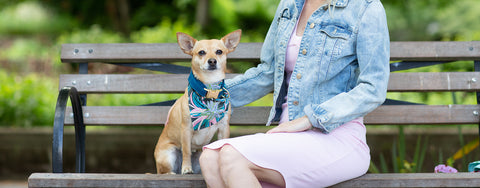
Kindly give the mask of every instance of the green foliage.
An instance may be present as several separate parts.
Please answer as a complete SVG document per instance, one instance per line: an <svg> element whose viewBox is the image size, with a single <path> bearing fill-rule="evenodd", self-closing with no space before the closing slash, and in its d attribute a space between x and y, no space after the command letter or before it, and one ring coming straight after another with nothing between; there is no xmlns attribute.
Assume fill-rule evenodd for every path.
<svg viewBox="0 0 480 188"><path fill-rule="evenodd" d="M243 29L242 42L262 42L274 15L279 0L210 0L209 22L204 28L195 22L197 0L173 0L157 1L153 0L137 1L128 1L129 11L129 19L123 20L114 12L119 3L115 1L75 0L54 0L44 1L30 0L12 1L0 0L0 63L4 72L14 72L9 75L27 85L27 80L33 78L42 80L46 83L34 84L34 88L58 84L53 81L58 78L58 73L70 73L70 65L61 64L59 55L61 43L110 43L133 42L147 43L164 42L176 42L175 33L179 31L190 34L196 38L218 38L238 28ZM473 0L452 1L448 0L426 0L422 1L408 0L383 0L386 11L392 41L405 40L480 40L480 26L478 22L480 4ZM476 93L454 92L429 92L427 93L389 93L388 98L428 104L476 104ZM163 96L153 95L91 95L88 104L109 105L135 105L165 100ZM404 71L434 72L455 71L473 71L472 62L456 62L447 64ZM255 63L231 63L228 68L236 72L243 72ZM130 30L129 35L122 33L113 25L126 22ZM267 96L251 105L271 105L271 96ZM21 92L27 90L18 85L6 84L1 80L1 87L18 88ZM48 117L51 112L45 109L43 114L37 116ZM37 120L24 120L32 123ZM39 76L43 74L51 78ZM17 106L24 106L20 102ZM18 124L13 122L4 124ZM56 91L53 95L56 99Z"/></svg>
<svg viewBox="0 0 480 188"><path fill-rule="evenodd" d="M208 36L216 38L220 37L227 33L237 29L242 29L243 32L242 37L242 42L262 42L264 37L273 18L277 6L280 1L278 0L265 0L261 1L257 0L246 0L242 1L226 0L212 0L211 10L209 14L210 18L209 23L204 29L204 31Z"/></svg>
<svg viewBox="0 0 480 188"><path fill-rule="evenodd" d="M477 138L473 140L466 144L465 143L464 136L462 132L462 126L458 125L457 124L457 128L459 133L458 135L460 143L461 148L457 151L456 151L454 155L450 157L446 160L446 164L449 166L454 166L455 161L457 161L460 159L462 159L460 163L462 168L463 167L467 166L467 161L466 156L470 153L478 148L480 144L479 139L480 138ZM438 163L440 164L444 164L443 163L443 161L441 161L442 163Z"/></svg>
<svg viewBox="0 0 480 188"><path fill-rule="evenodd" d="M236 6L237 18L238 22L236 25L244 30L244 36L241 37L246 39L246 41L257 42L262 42L265 35L267 33L268 27L271 23L273 19L279 0L265 0L261 1L257 0L243 0L241 1L236 1L235 8Z"/></svg>
<svg viewBox="0 0 480 188"><path fill-rule="evenodd" d="M406 41L404 40L417 41L443 40L447 41L454 40L480 40L479 34L476 34L480 29L478 22L480 15L479 9L480 5L476 0L463 0L459 1L443 0L424 0L420 1L410 0L383 0L382 2L386 10L391 40L394 41Z"/></svg>
<svg viewBox="0 0 480 188"><path fill-rule="evenodd" d="M444 7L438 10L437 18L438 28L436 35L442 36L442 40L456 40L465 41L476 40L480 40L479 32L480 30L480 26L478 23L478 18L480 18L480 5L477 0L463 0L459 1L450 1L450 5Z"/></svg>
<svg viewBox="0 0 480 188"><path fill-rule="evenodd" d="M92 25L90 28L86 29L75 30L70 32L65 32L61 35L59 36L57 40L57 44L72 43L119 43L126 42L126 39L123 37L118 33L103 29L100 25Z"/></svg>
<svg viewBox="0 0 480 188"><path fill-rule="evenodd" d="M207 33L212 33L213 37L217 38L222 36L225 33L238 29L238 26L236 26L237 21L238 23L237 16L235 10L235 5L232 0L212 0L211 9L209 13L211 17L210 24L205 29Z"/></svg>
<svg viewBox="0 0 480 188"><path fill-rule="evenodd" d="M413 173L422 172L423 163L427 152L428 142L428 136L422 144L422 137L418 136L413 155L411 157L407 151L407 143L405 139L405 135L404 130L402 126L398 126L399 133L398 134L398 140L394 140L391 149L392 165L391 163L392 171L389 171L389 166L387 163L383 153L379 153L380 163L380 170L372 161L370 165L369 171L372 173Z"/></svg>
<svg viewBox="0 0 480 188"><path fill-rule="evenodd" d="M185 0L165 1L167 0L161 1L148 0L146 1L139 1L131 4L137 4L141 6L136 11L132 12L132 17L130 23L130 28L135 31L143 29L146 27L155 27L166 18L171 22L175 22L179 19L183 19L185 23L186 22L190 23L194 23L195 11L190 11L195 9L196 1L190 0ZM178 13L181 12L181 14Z"/></svg>
<svg viewBox="0 0 480 188"><path fill-rule="evenodd" d="M166 101L178 99L182 94L112 94L108 95L88 95L87 100L87 104L91 106L135 106L149 104Z"/></svg>
<svg viewBox="0 0 480 188"><path fill-rule="evenodd" d="M35 69L39 62L44 62L50 60L51 55L49 48L45 48L45 45L41 41L30 38L17 38L11 42L10 48L5 49L0 51L0 60L7 62L6 66L11 70L18 72L22 72L25 73Z"/></svg>
<svg viewBox="0 0 480 188"><path fill-rule="evenodd" d="M55 84L52 79L34 74L30 74L26 76L19 75L15 73L8 73L4 70L0 70L0 126L22 126L29 127L35 125L51 125L53 122L54 114L54 110L56 102L56 97L57 93Z"/></svg>
<svg viewBox="0 0 480 188"><path fill-rule="evenodd" d="M198 25L194 24L188 25L184 19L180 19L172 24L172 20L166 17L155 27L145 27L138 31L131 34L131 38L132 42L143 43L163 43L167 42L172 43L176 43L176 32L183 32L193 36L198 39L204 38L206 37L198 34L200 29Z"/></svg>
<svg viewBox="0 0 480 188"><path fill-rule="evenodd" d="M35 1L24 1L17 4L0 9L0 34L27 34L50 33L59 33L66 29L70 27L74 21L64 16L60 16L54 13L44 6L39 2Z"/></svg>
<svg viewBox="0 0 480 188"><path fill-rule="evenodd" d="M41 42L37 40L31 40L24 38L21 38L14 40L13 43L10 48L0 52L0 57L5 58L10 61L25 61L29 58L33 58L34 57L39 58L43 58L47 56L46 51L43 44L41 44Z"/></svg>
<svg viewBox="0 0 480 188"><path fill-rule="evenodd" d="M433 40L435 31L438 24L435 19L436 15L439 13L438 9L446 5L445 1L438 0L410 1L386 0L382 2L386 10L387 17L391 40L395 41L414 40ZM427 6L429 11L425 11Z"/></svg>

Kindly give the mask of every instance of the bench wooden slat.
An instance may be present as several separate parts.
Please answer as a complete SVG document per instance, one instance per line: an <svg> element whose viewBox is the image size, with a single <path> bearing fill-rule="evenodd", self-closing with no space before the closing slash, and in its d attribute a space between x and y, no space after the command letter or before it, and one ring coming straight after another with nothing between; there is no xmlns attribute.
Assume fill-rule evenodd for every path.
<svg viewBox="0 0 480 188"><path fill-rule="evenodd" d="M188 74L61 74L59 81L59 90L66 86L73 86L81 93L183 93L187 86L187 82ZM232 78L239 74L227 74L225 78Z"/></svg>
<svg viewBox="0 0 480 188"><path fill-rule="evenodd" d="M480 60L480 42L476 41L418 41L414 42L391 42L391 47L390 49L391 55L390 59L396 61L394 60L415 61L447 61L470 60Z"/></svg>
<svg viewBox="0 0 480 188"><path fill-rule="evenodd" d="M188 175L167 175L145 174L101 174L85 173L81 174L75 173L34 173L28 178L29 188L52 187L207 187L201 174ZM398 173L394 174L386 173L381 174L366 174L360 177L337 184L331 187L460 187L478 187L480 184L480 173Z"/></svg>
<svg viewBox="0 0 480 188"><path fill-rule="evenodd" d="M147 74L149 75L141 74L87 74L83 75L75 74L60 75L59 90L65 86L73 86L81 93L180 93L184 92L187 85L187 81L188 75L184 74L171 74L165 75Z"/></svg>
<svg viewBox="0 0 480 188"><path fill-rule="evenodd" d="M108 44L63 44L61 52L61 61L68 63L104 62L116 62L120 63L125 62L132 63L155 62L190 62L192 58L182 52L177 43L110 43ZM228 55L228 61L259 61L261 48L262 43L240 43L235 51L229 54Z"/></svg>
<svg viewBox="0 0 480 188"><path fill-rule="evenodd" d="M202 176L198 174L192 175L168 175L146 174L112 174L104 173L100 174L96 173L33 173L28 179L28 184L30 188L51 187L59 188L60 187L85 188L120 187L130 188L137 187L147 187L152 188L156 187L160 188L183 187L206 187L206 184Z"/></svg>
<svg viewBox="0 0 480 188"><path fill-rule="evenodd" d="M86 106L83 108L84 116L84 122L88 125L163 125L166 121L167 116L170 106ZM239 108L235 108L234 111L235 115L232 116L230 121L232 125L264 125L268 117L269 107L243 107ZM69 107L66 111L65 125L73 125L73 117L70 116L73 110Z"/></svg>
<svg viewBox="0 0 480 188"><path fill-rule="evenodd" d="M480 72L416 72L412 73L391 73L388 85L388 91L392 92L422 91L420 92L437 91L478 91L480 88L480 84L476 82L480 82Z"/></svg>
<svg viewBox="0 0 480 188"><path fill-rule="evenodd" d="M59 90L65 86L75 86L80 93L183 93L187 85L187 80L188 74L149 74L145 75L135 74L64 74L60 76ZM391 73L388 88L389 91L399 92L414 91L420 91L424 92L431 91L480 91L480 72L426 72L418 73ZM227 74L227 78L232 78L239 74Z"/></svg>
<svg viewBox="0 0 480 188"><path fill-rule="evenodd" d="M331 187L480 187L480 173L470 173L464 172L462 173L393 173L371 174L366 174L358 178L354 179L344 182L343 182Z"/></svg>
<svg viewBox="0 0 480 188"><path fill-rule="evenodd" d="M148 62L157 62L190 61L190 57L182 52L176 43L118 43L114 44L63 44L61 52L61 60L66 63L97 62L127 62L131 63ZM461 41L450 41L446 42L440 41L429 41L425 42L391 42L391 60L439 61L462 60L476 60L480 59L480 42L476 41L465 42ZM262 43L240 43L236 50L228 55L229 61L259 61Z"/></svg>
<svg viewBox="0 0 480 188"><path fill-rule="evenodd" d="M480 106L476 105L383 105L372 112L365 117L365 123L371 125L387 125L392 124L396 125L419 124L474 124L479 122L479 115L474 115L474 111L480 112ZM84 109L84 119L85 124L90 125L163 125L166 120L166 115L170 107L165 106L87 106ZM231 120L231 125L264 125L268 117L268 114L271 107L242 107L235 108ZM69 125L73 125L73 119L70 115L72 111L71 108L67 108L65 124Z"/></svg>
<svg viewBox="0 0 480 188"><path fill-rule="evenodd" d="M477 124L479 121L479 116L474 113L476 112L480 112L480 105L382 105L365 117L365 124L394 124L402 125L429 124Z"/></svg>

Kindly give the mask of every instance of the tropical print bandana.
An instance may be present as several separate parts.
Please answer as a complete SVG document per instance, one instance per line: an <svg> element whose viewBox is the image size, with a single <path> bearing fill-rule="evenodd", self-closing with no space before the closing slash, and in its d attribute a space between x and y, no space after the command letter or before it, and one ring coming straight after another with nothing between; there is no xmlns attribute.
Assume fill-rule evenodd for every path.
<svg viewBox="0 0 480 188"><path fill-rule="evenodd" d="M216 98L209 98L200 95L192 88L191 83L188 86L188 93L190 114L193 128L194 130L198 130L209 127L216 124L218 122L223 118L228 110L229 102L229 94L225 88L221 88L222 84L220 82L216 84L206 85L205 89L216 90L222 89L224 91Z"/></svg>

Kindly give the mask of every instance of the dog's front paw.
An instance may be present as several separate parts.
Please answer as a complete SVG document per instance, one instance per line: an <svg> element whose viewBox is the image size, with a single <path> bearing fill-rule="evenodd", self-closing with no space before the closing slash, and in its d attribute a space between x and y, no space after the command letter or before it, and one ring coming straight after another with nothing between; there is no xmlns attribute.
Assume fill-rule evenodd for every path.
<svg viewBox="0 0 480 188"><path fill-rule="evenodd" d="M193 170L191 166L187 166L189 167L182 167L182 174L193 174Z"/></svg>

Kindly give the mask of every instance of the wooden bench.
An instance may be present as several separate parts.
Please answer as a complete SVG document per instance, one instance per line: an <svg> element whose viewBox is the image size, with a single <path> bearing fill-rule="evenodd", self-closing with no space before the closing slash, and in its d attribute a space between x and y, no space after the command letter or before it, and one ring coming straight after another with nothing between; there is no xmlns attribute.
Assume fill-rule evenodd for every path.
<svg viewBox="0 0 480 188"><path fill-rule="evenodd" d="M56 108L53 138L52 159L52 173L34 173L28 179L29 187L206 187L201 175L112 174L103 174L85 173L85 125L120 125L125 126L148 125L164 125L171 101L151 105L137 106L87 106L84 101L88 94L135 93L183 93L186 86L189 68L174 66L170 62L190 62L190 57L182 53L176 43L164 44L62 44L61 59L63 63L78 63L80 68L79 74L69 74L61 75L59 81L60 92ZM480 72L475 72L480 70L480 42L391 42L391 72L425 66L460 61L472 61L473 72L413 72L391 73L388 88L389 92L451 92L455 91L480 92ZM478 124L480 108L478 104L460 105L421 105L404 101L389 100L365 117L365 125L399 125ZM335 185L334 187L477 187L480 183L480 174L476 173L437 174L431 173L415 173L405 174L390 173L386 174L369 174ZM250 106L235 108L231 120L231 126L254 125L265 125L270 106ZM76 132L76 173L63 173L62 157L63 145L63 125L74 125ZM176 74L88 74L88 63L104 63L142 68ZM234 52L228 56L228 63L249 62L258 62L262 43L241 43ZM72 104L70 108L66 106L69 97ZM227 76L234 77L235 73Z"/></svg>

